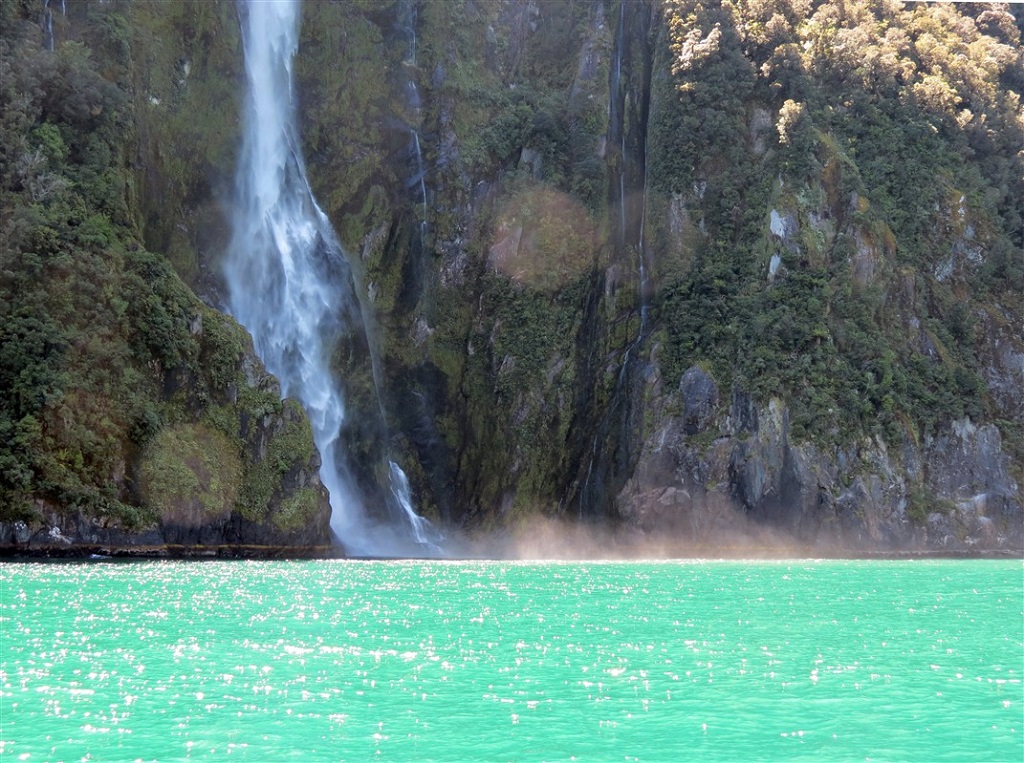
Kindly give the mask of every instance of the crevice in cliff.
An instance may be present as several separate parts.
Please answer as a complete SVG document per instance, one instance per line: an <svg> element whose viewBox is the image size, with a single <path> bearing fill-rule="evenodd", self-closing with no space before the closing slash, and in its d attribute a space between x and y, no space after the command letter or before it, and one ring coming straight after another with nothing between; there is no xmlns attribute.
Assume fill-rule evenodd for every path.
<svg viewBox="0 0 1024 763"><path fill-rule="evenodd" d="M616 12L616 30L609 63L608 120L605 149L608 172L609 247L612 279L600 278L600 290L611 304L603 309L614 312L611 324L625 326L625 345L614 346L616 330L601 334L588 327L591 321L585 317L581 345L590 347L585 375L581 378L588 393L577 405L576 419L585 444L580 450L576 475L562 506L571 507L579 518L615 516L614 498L634 469L642 437L643 362L641 354L648 331L648 273L643 231L646 214L646 149L653 53L650 37L654 13L651 4L619 2ZM635 300L623 316L613 307L621 301L617 294L620 289L635 289ZM589 342L597 342L604 348L603 363L592 362L598 350Z"/></svg>

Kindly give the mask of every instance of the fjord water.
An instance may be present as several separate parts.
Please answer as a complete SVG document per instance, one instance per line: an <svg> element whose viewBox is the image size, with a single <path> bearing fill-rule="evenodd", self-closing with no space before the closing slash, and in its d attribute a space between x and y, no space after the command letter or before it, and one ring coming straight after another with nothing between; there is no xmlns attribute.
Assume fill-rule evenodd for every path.
<svg viewBox="0 0 1024 763"><path fill-rule="evenodd" d="M233 235L226 258L225 275L229 293L229 311L251 333L257 353L269 371L281 381L283 395L298 399L310 418L314 439L322 459L320 478L331 494L332 527L352 553L371 555L417 554L437 552L438 532L412 510L406 476L393 461L379 469L391 489L383 494L403 528L396 534L372 527L345 456L348 444L339 437L347 415L342 384L331 369L331 357L343 338L369 356L371 345L349 263L328 219L317 203L308 181L296 120L291 66L298 47L299 3L295 0L239 1L248 89L243 121L244 135L237 171L237 208L233 222Z"/></svg>
<svg viewBox="0 0 1024 763"><path fill-rule="evenodd" d="M446 562L168 562L77 564L10 564L0 567L2 718L0 753L4 760L221 760L556 761L813 760L1020 761L1024 754L1022 714L1022 563L1018 561L851 561L584 563Z"/></svg>

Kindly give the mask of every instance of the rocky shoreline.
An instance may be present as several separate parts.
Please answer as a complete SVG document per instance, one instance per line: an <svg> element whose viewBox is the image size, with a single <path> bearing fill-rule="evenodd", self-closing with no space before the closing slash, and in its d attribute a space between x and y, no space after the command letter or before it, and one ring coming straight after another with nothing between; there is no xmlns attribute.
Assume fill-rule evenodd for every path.
<svg viewBox="0 0 1024 763"><path fill-rule="evenodd" d="M876 548L843 549L806 546L689 546L682 541L675 545L669 544L656 549L628 546L612 547L603 553L592 548L571 550L565 549L558 553L525 556L509 549L499 549L491 553L468 550L439 558L459 561L514 560L615 561L732 560L736 561L835 560L893 561L902 560L1024 560L1024 547L1008 548ZM195 561L216 560L316 560L339 559L391 561L418 557L364 557L347 555L341 545L315 545L311 546L231 543L211 545L159 544L118 545L87 543L49 544L36 542L32 544L0 543L0 563L39 562L89 562L167 560Z"/></svg>
<svg viewBox="0 0 1024 763"><path fill-rule="evenodd" d="M72 562L126 560L238 560L292 560L345 558L339 546L278 546L231 544L212 546L192 546L168 544L153 546L109 546L97 545L43 546L30 547L5 545L0 547L0 560L7 562L67 561Z"/></svg>
<svg viewBox="0 0 1024 763"><path fill-rule="evenodd" d="M165 546L148 548L132 547L114 549L103 547L78 547L74 549L31 549L0 547L0 563L36 563L40 562L73 563L171 560L177 561L250 560L279 561L342 559L370 561L393 561L410 559L406 557L348 557L336 547L303 548L250 546L184 547ZM708 554L659 557L653 560L640 557L623 559L616 557L614 561L800 561L825 560L831 561L970 560L1024 560L1024 549L989 550L876 552L862 552L855 554L834 554L812 553L807 555L775 554ZM455 561L508 561L487 557L457 557ZM598 558L583 558L576 561L610 561Z"/></svg>

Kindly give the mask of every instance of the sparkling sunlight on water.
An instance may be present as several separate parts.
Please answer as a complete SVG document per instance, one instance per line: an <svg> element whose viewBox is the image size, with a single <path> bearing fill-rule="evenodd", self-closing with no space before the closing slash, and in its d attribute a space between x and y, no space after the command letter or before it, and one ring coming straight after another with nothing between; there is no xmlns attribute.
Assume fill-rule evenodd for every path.
<svg viewBox="0 0 1024 763"><path fill-rule="evenodd" d="M370 760L409 761L949 760L1020 761L1024 755L1022 679L1024 582L1021 561L860 561L580 563L322 561L189 563L7 564L0 566L2 723L0 754L3 760Z"/></svg>

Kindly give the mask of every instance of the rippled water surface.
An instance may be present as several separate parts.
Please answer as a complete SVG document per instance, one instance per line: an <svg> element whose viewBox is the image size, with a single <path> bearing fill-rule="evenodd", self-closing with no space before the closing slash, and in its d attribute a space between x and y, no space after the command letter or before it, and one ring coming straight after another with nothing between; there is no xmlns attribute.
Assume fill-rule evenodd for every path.
<svg viewBox="0 0 1024 763"><path fill-rule="evenodd" d="M874 561L575 563L317 561L1 565L0 756L4 760L372 760L407 761L954 760L1023 760L1024 571L1020 561Z"/></svg>

